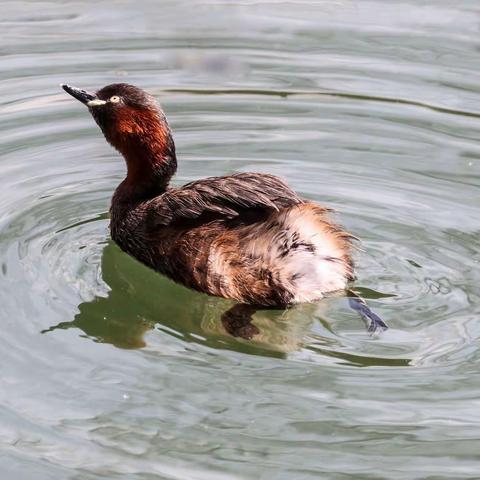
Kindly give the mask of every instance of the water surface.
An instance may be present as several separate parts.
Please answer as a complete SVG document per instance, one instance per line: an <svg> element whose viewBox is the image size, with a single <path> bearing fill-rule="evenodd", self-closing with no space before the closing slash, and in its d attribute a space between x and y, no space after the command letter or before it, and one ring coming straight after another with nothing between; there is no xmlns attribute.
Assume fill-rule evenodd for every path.
<svg viewBox="0 0 480 480"><path fill-rule="evenodd" d="M0 61L0 291L2 324L0 378L0 477L8 479L298 479L472 479L480 477L480 253L480 71L480 5L476 0L272 2L274 1L2 2ZM228 334L220 318L231 302L192 292L156 274L122 253L108 238L109 198L126 170L118 154L108 146L85 109L58 88L61 81L92 89L120 80L137 84L159 97L174 131L179 161L178 184L206 176L254 170L282 175L304 196L339 210L338 219L364 242L357 256L358 289L391 327L383 336L371 337L343 297L333 297L314 305L301 305L287 311L258 312L253 319L259 332L250 341Z"/></svg>

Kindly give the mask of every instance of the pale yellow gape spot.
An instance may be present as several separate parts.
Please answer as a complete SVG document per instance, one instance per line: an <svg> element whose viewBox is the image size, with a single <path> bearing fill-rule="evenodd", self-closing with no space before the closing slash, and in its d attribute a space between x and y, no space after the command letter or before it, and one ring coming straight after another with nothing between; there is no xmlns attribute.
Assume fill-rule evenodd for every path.
<svg viewBox="0 0 480 480"><path fill-rule="evenodd" d="M98 99L95 98L95 99L88 101L87 104L88 107L95 107L99 106L107 104L106 103L104 100Z"/></svg>

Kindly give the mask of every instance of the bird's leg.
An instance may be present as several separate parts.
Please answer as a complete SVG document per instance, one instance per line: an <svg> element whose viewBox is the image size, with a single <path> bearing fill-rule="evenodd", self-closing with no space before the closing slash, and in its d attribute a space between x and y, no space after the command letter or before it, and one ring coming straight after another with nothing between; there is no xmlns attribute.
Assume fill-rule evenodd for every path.
<svg viewBox="0 0 480 480"><path fill-rule="evenodd" d="M250 341L254 336L259 334L260 330L255 325L251 323L253 314L260 308L254 305L242 304L236 304L224 313L221 318L222 323L226 331L234 337L240 337Z"/></svg>
<svg viewBox="0 0 480 480"><path fill-rule="evenodd" d="M352 309L359 313L362 318L367 324L367 331L370 333L382 332L388 329L388 325L375 313L369 307L364 299L351 290L347 290L349 305Z"/></svg>

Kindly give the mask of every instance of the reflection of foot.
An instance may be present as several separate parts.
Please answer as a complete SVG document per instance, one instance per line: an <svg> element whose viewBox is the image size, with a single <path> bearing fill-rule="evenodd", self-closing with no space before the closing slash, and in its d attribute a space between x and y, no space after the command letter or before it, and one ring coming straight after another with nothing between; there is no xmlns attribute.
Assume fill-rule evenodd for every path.
<svg viewBox="0 0 480 480"><path fill-rule="evenodd" d="M250 305L242 304L236 304L224 313L221 318L223 326L228 333L235 337L240 337L250 341L254 336L259 334L260 330L255 325L251 323L252 317L256 310L256 308Z"/></svg>

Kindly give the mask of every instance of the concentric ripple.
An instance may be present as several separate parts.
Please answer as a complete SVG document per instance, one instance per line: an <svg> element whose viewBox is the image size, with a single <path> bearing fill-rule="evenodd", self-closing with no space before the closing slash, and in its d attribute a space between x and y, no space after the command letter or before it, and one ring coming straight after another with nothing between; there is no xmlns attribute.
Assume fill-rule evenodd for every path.
<svg viewBox="0 0 480 480"><path fill-rule="evenodd" d="M477 478L480 465L479 367L480 309L480 107L478 61L479 6L474 2L326 2L159 2L7 3L2 5L0 61L0 264L2 312L0 414L0 478L52 479L237 479L384 478L388 470L389 478ZM386 333L372 337L341 295L283 311L257 311L246 329L235 329L224 315L234 304L187 290L150 271L122 253L109 239L108 212L111 194L124 175L124 163L106 143L86 110L66 96L57 85L65 82L91 89L120 80L138 84L158 96L173 127L179 159L178 184L206 176L255 170L281 175L304 196L338 209L338 220L363 241L356 258L358 279L354 287L391 327Z"/></svg>

